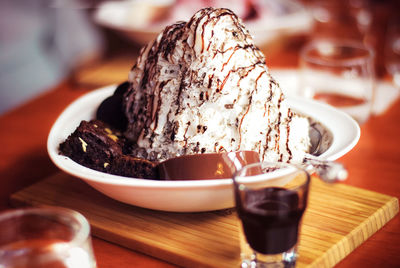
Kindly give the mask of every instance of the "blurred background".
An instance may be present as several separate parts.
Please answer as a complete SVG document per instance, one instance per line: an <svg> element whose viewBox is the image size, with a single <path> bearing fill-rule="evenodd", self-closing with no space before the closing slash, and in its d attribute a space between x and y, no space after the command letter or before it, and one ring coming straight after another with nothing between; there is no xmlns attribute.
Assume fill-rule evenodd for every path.
<svg viewBox="0 0 400 268"><path fill-rule="evenodd" d="M397 98L400 84L400 23L399 19L400 1L388 0L339 0L335 1L313 0L239 0L235 1L221 0L122 0L107 1L85 0L0 0L0 115L43 93L63 82L73 83L74 88L96 88L125 81L141 47L152 39L167 25L179 20L187 20L200 8L209 6L230 8L241 18L266 56L266 62L283 87L291 88L295 86L301 51L305 44L313 40L326 39L354 40L371 49L374 54L374 70L373 75L377 82L377 88L383 88L378 95L387 96L376 113L382 112Z"/></svg>

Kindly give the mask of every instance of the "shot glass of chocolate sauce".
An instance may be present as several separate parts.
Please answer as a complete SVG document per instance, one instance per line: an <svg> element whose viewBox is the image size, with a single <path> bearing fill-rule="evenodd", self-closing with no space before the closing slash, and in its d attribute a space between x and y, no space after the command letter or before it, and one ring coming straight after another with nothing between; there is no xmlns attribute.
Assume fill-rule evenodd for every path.
<svg viewBox="0 0 400 268"><path fill-rule="evenodd" d="M284 163L273 163L263 162L248 165L236 172L233 178L234 184L234 193L237 212L241 223L240 237L241 243L241 258L242 262L241 267L295 267L297 256L297 247L302 216L307 206L310 178L309 174L304 170L296 166Z"/></svg>
<svg viewBox="0 0 400 268"><path fill-rule="evenodd" d="M17 268L69 268L73 267L80 268L95 268L96 264L91 243L90 228L88 221L79 213L69 209L57 207L47 207L45 208L24 208L7 211L0 214L0 267Z"/></svg>

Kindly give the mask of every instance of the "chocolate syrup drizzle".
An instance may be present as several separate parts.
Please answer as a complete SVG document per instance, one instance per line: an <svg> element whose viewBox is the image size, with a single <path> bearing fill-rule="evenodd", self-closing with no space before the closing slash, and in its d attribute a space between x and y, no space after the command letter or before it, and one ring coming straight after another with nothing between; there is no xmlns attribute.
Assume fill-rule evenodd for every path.
<svg viewBox="0 0 400 268"><path fill-rule="evenodd" d="M260 89L269 91L269 97L265 100L264 109L264 115L267 115L269 126L265 138L264 146L261 142L255 143L254 148L245 148L258 150L264 160L264 154L269 150L272 139L271 135L274 130L274 150L280 153L279 160L283 160L283 153L279 147L280 133L280 127L283 116L280 109L284 97L278 85L270 75L265 65L265 59L262 53L252 42L250 35L233 12L227 9L205 8L196 13L187 23L179 22L166 27L156 40L142 48L137 63L132 67L130 81L131 86L124 96L124 107L128 120L127 137L134 141L148 138L148 148L157 149L154 144L155 138L169 140L164 142L172 143L176 142L176 136L179 126L177 121L169 123L172 119L188 106L183 103L182 96L189 94L192 86L200 87L204 85L203 89L198 96L198 105L215 100L223 92L229 78L236 74L239 78L236 84L241 89L241 81L248 77L251 72L260 71L254 82L254 87L248 94L248 105L238 116L237 123L239 138L236 150L241 149L242 137L242 124L252 105L252 95ZM153 133L158 128L160 109L163 103L161 95L167 86L173 82L170 78L159 82L161 71L161 61L167 62L172 65L171 72L177 79L176 98L167 115L167 123L163 133L159 134ZM215 47L212 41L216 32L212 28L210 38L205 39L205 33L208 26L214 27L224 16L228 16L233 24L232 38L240 41L234 46L226 48ZM204 79L200 81L198 72L188 69L192 60L196 58L206 61L205 55L206 51L212 59L219 55L231 52L227 60L223 62L220 70L213 69L212 73L204 74ZM238 51L245 51L255 56L255 61L247 66L241 66L229 70L222 76L232 59ZM200 143L192 144L188 143L187 133L191 122L187 122L184 132L182 152L206 152L206 148L200 148ZM294 114L288 109L288 116L285 120L287 133L286 148L290 160L293 156L289 146L290 123ZM277 120L270 122L270 111L273 107L270 103L276 94L280 94L277 105L279 113ZM269 82L269 88L258 84L259 80L266 75ZM232 102L224 105L227 110L233 109L242 92ZM217 140L214 145L214 151L226 150ZM207 130L207 126L201 126L197 134L204 134ZM201 49L196 51L196 41L200 41ZM174 57L179 54L180 58ZM231 142L236 142L233 138Z"/></svg>

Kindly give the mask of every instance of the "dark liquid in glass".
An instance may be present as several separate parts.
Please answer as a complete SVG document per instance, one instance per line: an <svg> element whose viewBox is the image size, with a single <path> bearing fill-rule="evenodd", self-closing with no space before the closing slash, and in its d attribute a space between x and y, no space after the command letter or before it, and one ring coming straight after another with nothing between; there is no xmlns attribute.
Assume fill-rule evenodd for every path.
<svg viewBox="0 0 400 268"><path fill-rule="evenodd" d="M284 252L293 247L297 242L299 222L305 209L305 200L299 201L298 193L286 189L275 187L254 191L246 191L246 197L238 205L238 214L242 221L245 236L251 248L260 253L265 254L276 254Z"/></svg>

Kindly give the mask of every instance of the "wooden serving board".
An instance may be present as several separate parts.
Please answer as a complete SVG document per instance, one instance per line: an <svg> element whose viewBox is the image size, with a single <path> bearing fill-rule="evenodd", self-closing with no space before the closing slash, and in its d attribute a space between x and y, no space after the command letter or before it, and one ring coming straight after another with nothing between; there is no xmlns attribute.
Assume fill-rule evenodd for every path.
<svg viewBox="0 0 400 268"><path fill-rule="evenodd" d="M53 176L45 179L12 195L11 204L15 206L42 206L53 205L67 207L80 212L87 217L92 227L92 235L150 255L184 267L239 267L239 256L238 219L233 209L201 213L174 213L155 211L124 204L109 198L98 192L82 181L63 173L58 173ZM344 258L397 214L399 210L397 198L341 184L326 184L313 177L308 207L304 216L300 237L298 267L332 267Z"/></svg>

